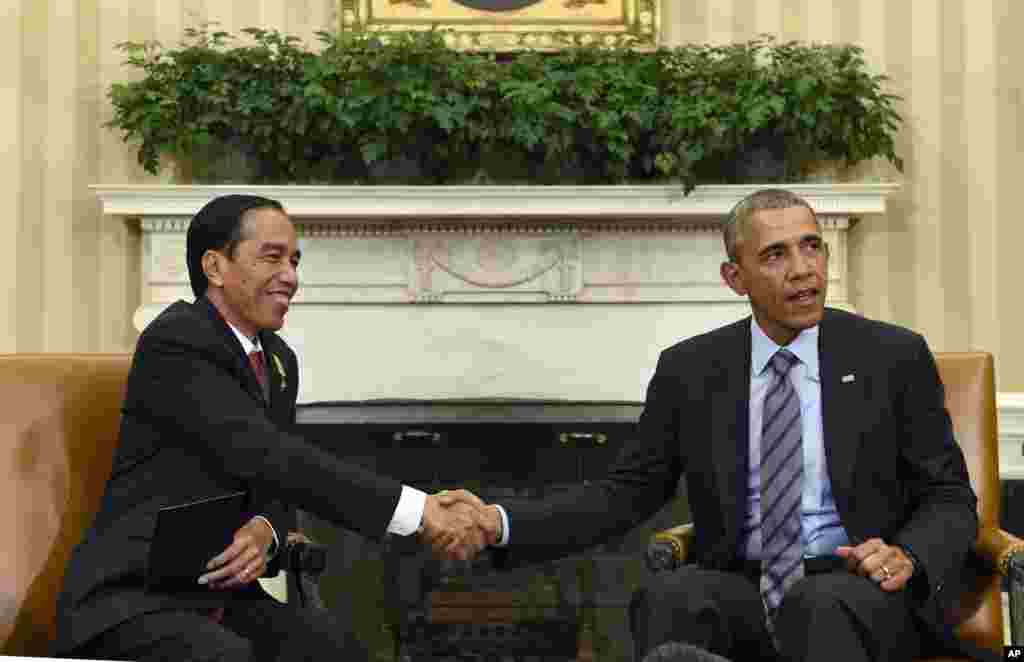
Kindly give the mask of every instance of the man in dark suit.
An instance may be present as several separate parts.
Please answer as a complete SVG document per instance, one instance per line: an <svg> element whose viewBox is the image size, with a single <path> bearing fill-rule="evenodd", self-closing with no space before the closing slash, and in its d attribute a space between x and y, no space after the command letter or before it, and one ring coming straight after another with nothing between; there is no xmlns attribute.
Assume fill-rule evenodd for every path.
<svg viewBox="0 0 1024 662"><path fill-rule="evenodd" d="M471 518L440 507L437 498L344 462L285 431L294 420L299 373L295 354L274 331L280 329L298 285L299 258L295 229L278 202L259 197L232 195L214 199L197 214L188 228L186 260L196 303L177 302L165 310L140 335L127 384L119 444L98 514L70 560L58 604L56 652L79 657L142 660L355 660L368 658L341 619L277 603L254 580L277 572L277 553L295 523L292 506L301 507L368 537L420 532L437 549L461 547L468 555L483 546L482 536ZM159 508L246 490L251 519L235 533L232 544L213 559L193 590L173 593L147 590L143 583L156 514Z"/></svg>
<svg viewBox="0 0 1024 662"><path fill-rule="evenodd" d="M727 219L724 235L728 260L720 267L723 280L738 294L750 298L752 317L679 343L663 352L650 384L637 438L628 443L606 478L545 500L504 501L505 510L481 508L508 564L552 558L602 542L633 527L674 496L679 478L684 475L697 535L692 565L656 576L634 596L631 612L638 659L654 649L657 660L670 659L664 642L685 642L677 651L702 649L737 660L848 661L908 661L930 649L960 649L942 615L959 597L958 579L977 532L976 498L970 486L962 452L954 440L935 363L924 338L908 330L825 307L828 253L815 212L802 198L784 190L762 190L741 201Z"/></svg>

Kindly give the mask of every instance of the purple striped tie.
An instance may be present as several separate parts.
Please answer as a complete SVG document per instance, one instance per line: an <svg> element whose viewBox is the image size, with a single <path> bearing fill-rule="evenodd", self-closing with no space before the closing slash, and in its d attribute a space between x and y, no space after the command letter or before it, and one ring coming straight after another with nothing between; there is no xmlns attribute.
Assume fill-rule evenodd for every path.
<svg viewBox="0 0 1024 662"><path fill-rule="evenodd" d="M761 502L762 564L760 589L770 624L786 590L803 576L803 548L801 516L803 473L802 430L799 398L787 373L798 361L797 357L785 349L780 349L768 363L775 373L764 402L760 470Z"/></svg>

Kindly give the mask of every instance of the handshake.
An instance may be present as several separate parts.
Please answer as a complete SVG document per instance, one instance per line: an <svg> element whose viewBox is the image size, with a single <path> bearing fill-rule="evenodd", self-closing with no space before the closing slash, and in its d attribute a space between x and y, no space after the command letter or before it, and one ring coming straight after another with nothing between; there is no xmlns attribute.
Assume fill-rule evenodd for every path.
<svg viewBox="0 0 1024 662"><path fill-rule="evenodd" d="M501 513L495 505L488 505L468 490L446 490L427 496L420 529L418 533L422 541L430 546L436 557L448 560L472 560L486 545L495 545L503 536Z"/></svg>

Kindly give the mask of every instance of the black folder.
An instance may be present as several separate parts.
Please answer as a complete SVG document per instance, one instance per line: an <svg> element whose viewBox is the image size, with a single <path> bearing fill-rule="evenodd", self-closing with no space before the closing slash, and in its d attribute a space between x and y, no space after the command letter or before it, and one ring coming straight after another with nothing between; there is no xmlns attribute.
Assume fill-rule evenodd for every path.
<svg viewBox="0 0 1024 662"><path fill-rule="evenodd" d="M150 549L146 579L147 589L171 592L205 590L197 581L199 576L207 572L206 564L230 545L236 532L245 522L246 491L229 494L164 508L158 510L154 535Z"/></svg>

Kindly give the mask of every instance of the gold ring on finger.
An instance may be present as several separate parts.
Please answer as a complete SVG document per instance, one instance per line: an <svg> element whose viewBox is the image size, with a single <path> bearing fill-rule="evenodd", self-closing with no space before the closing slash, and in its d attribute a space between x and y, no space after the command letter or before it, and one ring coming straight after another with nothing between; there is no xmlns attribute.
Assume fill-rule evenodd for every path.
<svg viewBox="0 0 1024 662"><path fill-rule="evenodd" d="M892 575L888 568L885 565L881 566L881 567L884 577L883 581L888 580L890 579Z"/></svg>

